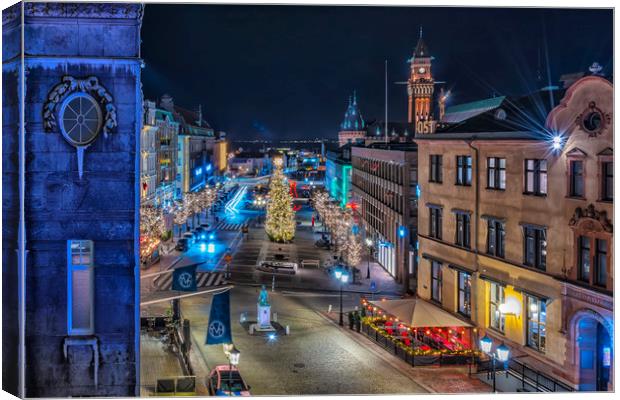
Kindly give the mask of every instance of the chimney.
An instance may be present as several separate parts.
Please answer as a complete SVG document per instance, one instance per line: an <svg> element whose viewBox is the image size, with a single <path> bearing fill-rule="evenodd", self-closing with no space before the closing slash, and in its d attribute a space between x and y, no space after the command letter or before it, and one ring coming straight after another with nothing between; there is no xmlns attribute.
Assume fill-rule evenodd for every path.
<svg viewBox="0 0 620 400"><path fill-rule="evenodd" d="M164 94L160 99L160 107L168 111L173 112L174 110L174 105L173 98L168 94Z"/></svg>

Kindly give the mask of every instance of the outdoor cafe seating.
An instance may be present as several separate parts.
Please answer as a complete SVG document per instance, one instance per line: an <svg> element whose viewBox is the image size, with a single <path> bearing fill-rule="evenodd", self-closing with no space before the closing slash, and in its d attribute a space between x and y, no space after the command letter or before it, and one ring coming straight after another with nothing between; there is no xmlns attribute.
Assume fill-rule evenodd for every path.
<svg viewBox="0 0 620 400"><path fill-rule="evenodd" d="M421 299L411 298L409 299L385 300L370 301L362 300L362 305L365 309L367 315L371 317L374 327L384 334L407 347L425 352L437 351L450 354L472 349L472 332L473 326L468 322L453 315L433 304Z"/></svg>

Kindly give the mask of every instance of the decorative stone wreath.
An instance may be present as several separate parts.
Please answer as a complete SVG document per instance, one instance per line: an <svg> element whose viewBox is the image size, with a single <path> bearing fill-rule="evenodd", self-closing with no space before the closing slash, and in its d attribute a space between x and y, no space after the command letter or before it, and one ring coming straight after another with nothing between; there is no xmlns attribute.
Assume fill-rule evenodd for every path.
<svg viewBox="0 0 620 400"><path fill-rule="evenodd" d="M77 78L70 76L64 76L61 83L58 84L49 92L47 100L43 108L43 118L44 128L46 132L51 132L58 129L57 115L58 108L69 95L78 92L86 93L92 96L99 103L104 114L102 128L105 137L117 127L117 123L116 108L113 103L113 99L110 93L99 82L98 78L94 76L90 76L84 79Z"/></svg>

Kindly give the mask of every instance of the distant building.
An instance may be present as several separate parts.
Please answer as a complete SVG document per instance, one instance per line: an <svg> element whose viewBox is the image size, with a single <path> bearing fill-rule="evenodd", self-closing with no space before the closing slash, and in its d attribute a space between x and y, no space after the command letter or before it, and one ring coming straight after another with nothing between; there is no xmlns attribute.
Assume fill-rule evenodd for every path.
<svg viewBox="0 0 620 400"><path fill-rule="evenodd" d="M145 101L144 108L144 119L140 137L140 172L141 204L150 205L154 205L155 196L158 183L157 175L158 167L157 146L156 146L158 127L156 124L156 112L155 103L150 101Z"/></svg>
<svg viewBox="0 0 620 400"><path fill-rule="evenodd" d="M349 103L342 122L338 134L339 145L342 146L348 143L355 143L361 140L363 140L366 134L365 129L365 123L358 106L355 92L352 97L349 98Z"/></svg>
<svg viewBox="0 0 620 400"><path fill-rule="evenodd" d="M213 129L203 118L201 107L196 111L188 110L174 104L173 98L165 93L160 100L160 107L171 113L179 124L179 133L177 142L176 197L182 196L184 193L197 191L206 186L209 177L215 172L209 156L209 147L213 152L213 144L216 140Z"/></svg>
<svg viewBox="0 0 620 400"><path fill-rule="evenodd" d="M351 192L352 188L351 183L352 170L351 159L351 144L346 144L336 150L327 151L326 156L325 186L332 198L338 201L341 207L346 207L351 198Z"/></svg>
<svg viewBox="0 0 620 400"><path fill-rule="evenodd" d="M412 143L375 143L365 147L353 146L351 150L353 202L357 204L357 210L361 217L366 236L373 240L376 259L383 268L408 290L415 288L415 267L416 263L415 244L417 233L417 162L418 162L416 145Z"/></svg>
<svg viewBox="0 0 620 400"><path fill-rule="evenodd" d="M239 175L243 175L260 176L270 174L272 167L272 161L267 152L249 151L242 151L229 160L229 172Z"/></svg>
<svg viewBox="0 0 620 400"><path fill-rule="evenodd" d="M156 142L157 158L157 185L155 201L155 205L160 206L167 204L177 198L176 187L178 148L178 143L180 124L174 118L173 114L166 110L160 109L156 109L155 122L157 126L157 138Z"/></svg>

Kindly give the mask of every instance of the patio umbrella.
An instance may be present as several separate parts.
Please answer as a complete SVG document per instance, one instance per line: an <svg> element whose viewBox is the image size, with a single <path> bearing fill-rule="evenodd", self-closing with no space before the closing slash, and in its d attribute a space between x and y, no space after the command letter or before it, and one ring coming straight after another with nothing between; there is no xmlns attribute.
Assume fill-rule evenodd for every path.
<svg viewBox="0 0 620 400"><path fill-rule="evenodd" d="M474 326L454 316L448 312L433 304L421 299L413 298L408 299L385 300L377 301L370 301L369 303L381 309L387 313L397 318L400 322L413 328L424 327L472 327Z"/></svg>

